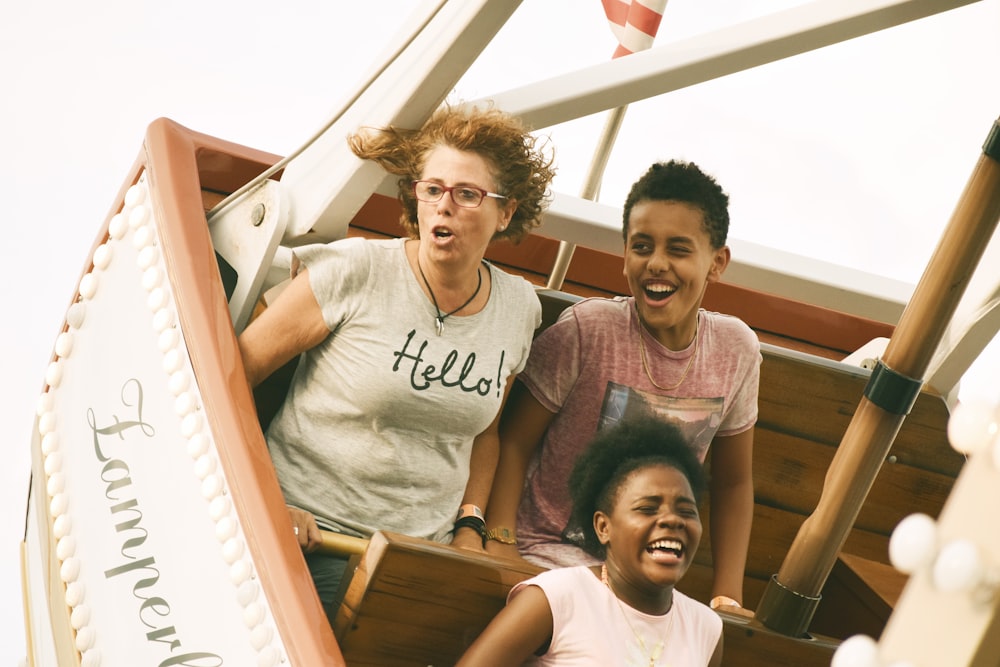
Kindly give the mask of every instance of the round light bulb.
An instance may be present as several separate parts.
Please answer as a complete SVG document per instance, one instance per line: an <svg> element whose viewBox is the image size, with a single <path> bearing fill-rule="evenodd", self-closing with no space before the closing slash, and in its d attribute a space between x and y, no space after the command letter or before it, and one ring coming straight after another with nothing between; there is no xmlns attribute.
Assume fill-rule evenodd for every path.
<svg viewBox="0 0 1000 667"><path fill-rule="evenodd" d="M831 662L831 667L879 667L877 643L870 637L866 635L855 635L843 641L836 651Z"/></svg>
<svg viewBox="0 0 1000 667"><path fill-rule="evenodd" d="M984 450L995 440L1000 432L1000 422L997 415L997 408L985 400L978 399L959 403L949 418L947 431L950 444L957 451L964 454L970 454Z"/></svg>
<svg viewBox="0 0 1000 667"><path fill-rule="evenodd" d="M929 516L922 513L916 513L908 516L898 523L891 536L889 546L889 559L893 566L899 571L905 574L912 574L932 560L937 541L936 522Z"/></svg>
<svg viewBox="0 0 1000 667"><path fill-rule="evenodd" d="M935 587L944 592L958 592L972 590L983 578L983 567L977 546L970 540L960 539L948 543L941 548L933 567L932 576Z"/></svg>

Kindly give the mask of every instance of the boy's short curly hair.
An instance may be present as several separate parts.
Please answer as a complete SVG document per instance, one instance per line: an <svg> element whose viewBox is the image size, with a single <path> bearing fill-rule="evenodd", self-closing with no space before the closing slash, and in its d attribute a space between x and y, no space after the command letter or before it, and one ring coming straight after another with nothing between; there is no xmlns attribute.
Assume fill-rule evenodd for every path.
<svg viewBox="0 0 1000 667"><path fill-rule="evenodd" d="M703 225L713 248L718 249L726 245L730 221L728 209L729 197L713 177L706 174L694 163L676 160L654 163L632 186L623 207L623 237L627 243L631 211L635 205L643 201L676 201L688 203L703 211Z"/></svg>
<svg viewBox="0 0 1000 667"><path fill-rule="evenodd" d="M359 157L375 161L390 173L401 177L398 182L398 195L403 208L401 223L411 237L418 236L417 202L412 189L412 182L420 178L428 156L433 149L442 145L474 153L485 159L495 180L498 193L517 201L517 208L507 228L495 236L517 242L541 224L541 216L549 198L549 186L555 173L553 154L539 146L539 139L531 135L520 119L494 108L445 106L434 113L420 130L409 130L391 126L384 128L364 128L348 138L350 148Z"/></svg>
<svg viewBox="0 0 1000 667"><path fill-rule="evenodd" d="M676 469L686 477L695 496L695 502L699 501L707 485L706 476L702 465L676 426L653 417L636 417L620 422L609 428L598 432L585 451L576 461L569 482L572 511L567 531L569 535L582 535L582 548L597 558L605 558L605 546L601 544L594 529L593 520L597 510L610 515L624 481L634 472L648 466L665 465Z"/></svg>

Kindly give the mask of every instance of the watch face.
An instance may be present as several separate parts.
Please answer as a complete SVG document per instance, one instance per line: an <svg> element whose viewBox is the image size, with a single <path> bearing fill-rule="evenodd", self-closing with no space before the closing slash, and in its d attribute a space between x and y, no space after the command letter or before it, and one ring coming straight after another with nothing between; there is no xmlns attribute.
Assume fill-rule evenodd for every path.
<svg viewBox="0 0 1000 667"><path fill-rule="evenodd" d="M517 544L514 532L508 528L497 528L489 531L488 535L488 539L494 540L506 544Z"/></svg>

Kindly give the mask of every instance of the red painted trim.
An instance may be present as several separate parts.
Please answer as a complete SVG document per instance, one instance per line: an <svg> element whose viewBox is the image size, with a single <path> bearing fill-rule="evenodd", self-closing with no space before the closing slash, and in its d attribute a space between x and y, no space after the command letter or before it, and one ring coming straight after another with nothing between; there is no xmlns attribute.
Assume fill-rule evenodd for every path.
<svg viewBox="0 0 1000 667"><path fill-rule="evenodd" d="M291 536L286 507L257 418L241 360L202 205L202 186L227 189L271 163L274 157L194 132L163 118L148 127L145 142L148 170L157 217L163 221L161 247L174 288L184 297L177 300L180 319L205 408L246 539L257 566L257 576L265 592L289 660L294 665L345 665L314 588L299 547Z"/></svg>

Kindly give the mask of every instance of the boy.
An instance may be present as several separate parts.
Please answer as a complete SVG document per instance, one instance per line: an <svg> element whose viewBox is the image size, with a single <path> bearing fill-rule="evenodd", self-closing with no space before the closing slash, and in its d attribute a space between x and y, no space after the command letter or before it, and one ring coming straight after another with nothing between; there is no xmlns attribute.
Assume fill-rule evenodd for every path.
<svg viewBox="0 0 1000 667"><path fill-rule="evenodd" d="M594 564L566 528L571 508L566 484L574 462L598 430L635 415L653 415L678 426L702 463L710 445L713 451L710 491L714 572L712 606L742 604L742 584L753 512L752 449L761 356L756 334L739 319L700 309L707 284L719 281L728 263L728 197L717 183L691 162L655 163L632 187L623 208L624 273L633 296L610 299L587 299L570 308L535 340L526 368L516 381L501 422L501 455L488 507L488 550L499 555L518 556L545 567Z"/></svg>

